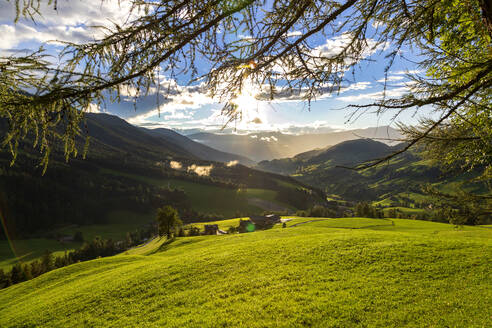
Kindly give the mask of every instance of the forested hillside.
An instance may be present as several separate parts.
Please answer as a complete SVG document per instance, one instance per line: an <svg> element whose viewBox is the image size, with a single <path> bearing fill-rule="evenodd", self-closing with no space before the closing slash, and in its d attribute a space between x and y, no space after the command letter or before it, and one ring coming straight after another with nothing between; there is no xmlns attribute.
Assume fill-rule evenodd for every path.
<svg viewBox="0 0 492 328"><path fill-rule="evenodd" d="M347 200L358 201L367 201L384 206L399 206L421 208L432 208L435 200L423 190L428 186L432 186L444 192L456 192L461 189L482 193L488 192L484 182L474 182L473 178L481 173L482 169L478 166L473 172L465 173L459 170L444 170L431 161L423 159L418 149L401 154L382 165L361 171L348 169L366 161L384 157L400 149L403 145L390 146L370 139L361 139L344 142L334 146L302 153L290 158L261 162L255 167L267 171L289 175L300 181L323 190L328 194L339 196Z"/></svg>
<svg viewBox="0 0 492 328"><path fill-rule="evenodd" d="M26 144L20 145L20 152L13 166L10 165L12 155L5 150L0 153L0 206L7 229L12 237L20 237L71 224L104 224L113 211L128 211L148 217L156 208L166 204L177 207L185 221L196 220L212 215L223 217L239 214L260 213L268 208L268 204L275 208L304 208L323 201L322 193L291 178L250 169L237 163L248 159L216 151L180 136L170 136L162 131L150 132L133 126L113 115L88 115L84 128L90 136L90 145L86 159L78 157L66 162L61 149L52 153L49 167L43 176L43 167L38 166L39 156ZM203 160L198 155L222 156L226 163Z"/></svg>

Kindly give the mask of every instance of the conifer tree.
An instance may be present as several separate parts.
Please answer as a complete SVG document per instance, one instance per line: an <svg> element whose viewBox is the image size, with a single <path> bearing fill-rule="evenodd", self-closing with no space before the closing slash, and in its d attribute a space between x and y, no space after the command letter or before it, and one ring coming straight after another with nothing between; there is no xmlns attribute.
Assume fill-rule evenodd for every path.
<svg viewBox="0 0 492 328"><path fill-rule="evenodd" d="M353 106L355 119L363 111L373 111L377 114L392 111L397 119L399 113L430 107L437 113L433 117L424 119L418 127L401 126L408 137L407 144L400 153L419 143L444 151L434 152L451 163L460 163L467 169L480 165L485 167L484 176L489 179L492 171L491 138L492 59L490 55L492 32L492 3L488 0L351 0L337 1L307 0L255 1L204 0L150 1L129 0L132 9L125 24L106 28L104 37L84 44L69 43L60 55L61 63L55 66L46 57L47 53L43 49L24 56L0 57L0 117L8 119L10 129L4 140L15 158L20 140L31 136L43 154L42 163L47 166L52 143L62 141L67 159L81 150L76 147L75 137L82 132L80 126L85 111L93 104L100 104L111 94L111 100L118 101L122 90L130 88L142 95L159 87L161 74L173 77L185 72L190 80L200 79L208 93L224 104L223 113L231 120L240 119L242 114L234 100L249 83L261 88L258 99L275 99L278 94L297 96L309 103L322 93L339 91L347 81L348 72L353 72L370 52L390 48L386 60L386 75L404 47L412 48L417 56L415 65L423 74L407 74L413 83L408 94L395 97L386 92L371 104ZM55 7L61 3L45 0L30 1L16 0L17 18L24 16L36 20L39 16L39 4L46 2ZM320 35L346 40L328 53L320 53L314 40ZM200 77L196 63L197 57L210 63L210 70ZM390 159L386 157L364 164L360 168L376 165Z"/></svg>

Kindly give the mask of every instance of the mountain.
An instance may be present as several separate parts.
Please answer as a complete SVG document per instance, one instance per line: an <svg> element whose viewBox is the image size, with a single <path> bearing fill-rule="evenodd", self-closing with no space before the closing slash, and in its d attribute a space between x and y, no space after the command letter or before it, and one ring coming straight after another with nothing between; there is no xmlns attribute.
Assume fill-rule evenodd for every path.
<svg viewBox="0 0 492 328"><path fill-rule="evenodd" d="M234 161L247 166L251 166L255 164L255 162L246 157L217 150L195 141L172 130L163 128L157 128L155 129L145 129L146 132L154 136L160 137L166 140L174 143L195 156L202 159L221 162L234 162Z"/></svg>
<svg viewBox="0 0 492 328"><path fill-rule="evenodd" d="M369 139L357 139L343 142L336 145L320 149L313 150L301 153L291 158L276 159L269 161L262 161L257 164L256 168L266 171L289 175L293 174L308 167L312 170L315 166L317 169L324 168L328 168L338 166L348 166L376 158L379 158L390 154L392 147L380 142Z"/></svg>
<svg viewBox="0 0 492 328"><path fill-rule="evenodd" d="M381 127L317 134L309 134L297 135L285 134L278 132L270 132L252 133L244 135L227 134L199 133L188 135L188 137L196 141L222 151L243 155L256 161L269 160L280 158L292 157L297 154L315 149L322 149L339 143L344 141L365 138L396 139L400 139L401 135L398 131L390 127L385 126ZM387 144L395 144L390 139Z"/></svg>
<svg viewBox="0 0 492 328"><path fill-rule="evenodd" d="M110 152L127 153L131 151L135 155L143 156L157 160L169 155L212 161L227 162L236 161L239 163L250 166L255 163L246 157L227 153L219 151L207 146L196 142L169 129L148 129L134 126L119 117L107 114L98 114L90 113L86 115L86 125L85 129L91 137L91 142L95 144L96 150L100 147Z"/></svg>
<svg viewBox="0 0 492 328"><path fill-rule="evenodd" d="M88 114L83 128L91 138L86 160L78 156L66 162L62 144L55 145L50 157L49 166L44 176L39 165L39 155L28 140L20 145L19 153L14 165L10 166L11 154L6 150L0 151L0 211L5 217L5 223L10 234L22 237L34 234L53 234L57 229L68 225L119 224L125 221L124 229L133 229L152 220L156 209L164 205L171 205L177 208L184 221L199 220L209 216L218 218L262 213L263 211L304 209L316 203L324 203L324 196L322 192L290 177L252 169L243 165L239 161L250 163L246 158L214 150L168 130L153 131L136 127L117 117L104 114ZM76 140L80 149L85 141L81 137ZM5 132L6 124L0 120L0 130Z"/></svg>
<svg viewBox="0 0 492 328"><path fill-rule="evenodd" d="M422 159L418 149L409 151L399 155L384 164L362 171L350 170L339 166L346 166L351 167L369 160L382 158L400 149L404 144L392 146L369 139L357 139L343 142L331 147L304 152L291 158L287 158L261 162L254 168L291 176L307 184L323 190L330 195L336 195L348 200L359 201L363 200L376 201L386 205L408 203L420 206L424 203L430 204L430 199L422 192L422 187L428 184L432 185L443 191L455 190L463 182L467 182L464 187L477 192L485 191L484 185L480 183L470 183L472 177L478 175L480 167L473 172L467 173L456 171L446 173L433 163Z"/></svg>

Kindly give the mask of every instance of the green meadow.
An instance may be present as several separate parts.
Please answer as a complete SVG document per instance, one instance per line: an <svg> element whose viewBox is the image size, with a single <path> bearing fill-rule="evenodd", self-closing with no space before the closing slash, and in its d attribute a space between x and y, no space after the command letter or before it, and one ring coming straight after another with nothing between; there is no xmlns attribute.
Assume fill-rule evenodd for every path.
<svg viewBox="0 0 492 328"><path fill-rule="evenodd" d="M55 230L55 232L64 235L73 235L78 231L82 232L83 237L87 241L91 241L97 236L101 237L105 239L122 240L126 237L127 232L135 231L154 221L154 213L143 214L126 211L111 211L108 215L106 224L98 224L77 226L73 225L61 228ZM38 259L47 251L51 252L56 256L63 255L65 251L69 251L77 249L83 244L79 242L61 242L55 239L41 238L24 239L0 240L0 269L8 270L19 261L23 263Z"/></svg>
<svg viewBox="0 0 492 328"><path fill-rule="evenodd" d="M183 237L173 240L157 239L119 255L76 264L49 272L35 279L0 290L0 327L306 327L492 327L492 229L484 227L470 227L456 228L452 225L422 221L351 218L342 219L292 218L284 229L279 225L273 229L251 233L216 236Z"/></svg>
<svg viewBox="0 0 492 328"><path fill-rule="evenodd" d="M235 216L237 212L254 213L261 213L263 209L249 203L248 199L257 198L269 201L285 207L290 208L291 206L282 203L275 200L277 192L272 190L256 188L233 189L177 179L171 179L151 178L112 170L102 169L101 171L105 173L129 177L156 186L178 188L184 190L188 197L192 208L198 212L211 213L217 213L229 217ZM285 187L295 187L294 185L279 180L279 184Z"/></svg>

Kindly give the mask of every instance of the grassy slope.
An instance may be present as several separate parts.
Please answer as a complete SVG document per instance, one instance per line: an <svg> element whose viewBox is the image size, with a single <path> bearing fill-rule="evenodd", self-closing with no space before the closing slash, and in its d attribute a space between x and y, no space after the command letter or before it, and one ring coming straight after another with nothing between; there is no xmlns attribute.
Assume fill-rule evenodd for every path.
<svg viewBox="0 0 492 328"><path fill-rule="evenodd" d="M53 252L55 255L59 255L63 254L65 250L69 251L80 247L81 243L72 242L63 244L53 239L40 239L34 239L14 240L10 243L5 240L0 240L0 269L6 270L10 270L11 267L16 264L18 260L22 261L23 263L32 261L39 258L47 251Z"/></svg>
<svg viewBox="0 0 492 328"><path fill-rule="evenodd" d="M187 194L194 210L207 213L221 213L226 216L234 216L237 211L244 212L261 212L261 209L253 205L248 204L248 198L259 198L275 202L281 205L283 204L274 200L277 192L272 190L251 188L243 189L239 191L232 189L175 179L156 179L104 169L103 172L110 174L120 175L130 177L157 186L169 186L183 189Z"/></svg>
<svg viewBox="0 0 492 328"><path fill-rule="evenodd" d="M99 326L110 327L195 327L241 326L248 327L282 326L352 327L357 326L386 327L390 326L485 327L492 325L492 256L492 230L473 226L457 231L450 225L421 221L395 220L394 227L389 221L369 219L338 219L313 222L286 229L279 228L250 234L180 238L171 243L155 240L124 255L80 263L48 273L33 280L0 291L0 327L36 326L57 327ZM291 225L307 218L291 220ZM337 226L363 229L341 229ZM152 254L147 256L129 254Z"/></svg>
<svg viewBox="0 0 492 328"><path fill-rule="evenodd" d="M15 239L10 242L4 240L0 240L0 269L8 270L19 261L25 263L39 258L47 251L53 252L55 256L63 254L65 250L68 251L77 249L83 244L75 242L62 243L54 239L37 238L31 239ZM114 240L124 240L126 233L141 228L155 219L152 213L146 214L148 215L126 211L113 211L108 214L108 223L106 224L79 226L72 226L55 230L63 235L72 235L77 231L81 231L85 240L90 241L99 236L106 239L110 238ZM12 249L13 246L15 253Z"/></svg>

